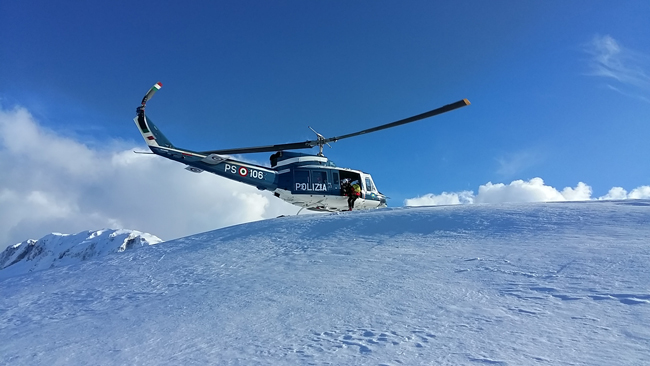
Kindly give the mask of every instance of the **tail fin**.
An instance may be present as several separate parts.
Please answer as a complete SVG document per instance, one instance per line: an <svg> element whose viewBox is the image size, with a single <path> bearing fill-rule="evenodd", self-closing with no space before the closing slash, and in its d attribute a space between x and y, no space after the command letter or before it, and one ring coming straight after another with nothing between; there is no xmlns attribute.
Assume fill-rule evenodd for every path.
<svg viewBox="0 0 650 366"><path fill-rule="evenodd" d="M144 110L142 110L134 120L140 131L144 139L148 146L173 148L174 147L171 143L151 120L145 115Z"/></svg>

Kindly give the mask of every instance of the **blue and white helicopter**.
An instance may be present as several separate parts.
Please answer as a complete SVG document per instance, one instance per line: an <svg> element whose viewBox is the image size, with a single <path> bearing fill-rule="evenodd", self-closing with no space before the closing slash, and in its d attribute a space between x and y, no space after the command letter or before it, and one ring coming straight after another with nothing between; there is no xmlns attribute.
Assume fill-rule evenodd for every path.
<svg viewBox="0 0 650 366"><path fill-rule="evenodd" d="M354 209L370 209L386 207L386 196L379 192L370 175L359 170L338 167L323 155L323 146L332 142L409 123L441 114L471 104L466 99L408 118L357 132L335 137L326 138L312 129L316 133L317 139L302 142L253 147L216 150L199 152L177 147L172 144L145 114L145 105L163 85L159 81L146 94L136 112L135 122L150 150L155 154L187 165L186 169L192 172L199 173L205 171L265 190L271 191L277 197L292 204L314 211L348 211L348 201L341 187L343 180L358 181L361 188L361 196L354 202ZM232 159L231 154L274 152L270 157L270 167L262 166ZM319 146L319 153L315 155L293 152L286 150L308 149Z"/></svg>

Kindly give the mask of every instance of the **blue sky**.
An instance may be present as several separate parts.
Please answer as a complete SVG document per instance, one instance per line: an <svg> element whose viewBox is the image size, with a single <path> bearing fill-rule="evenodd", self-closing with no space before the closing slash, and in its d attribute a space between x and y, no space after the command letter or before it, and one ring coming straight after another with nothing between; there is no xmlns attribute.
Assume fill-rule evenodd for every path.
<svg viewBox="0 0 650 366"><path fill-rule="evenodd" d="M98 3L81 1L26 1L0 3L0 104L5 112L20 107L29 112L39 129L99 152L117 146L144 146L132 120L136 106L152 84L160 80L164 86L149 105L148 113L176 146L202 150L292 142L314 138L307 125L327 136L344 134L414 115L467 97L473 105L429 120L335 143L325 154L339 165L371 172L380 190L391 197L390 206L401 206L405 199L444 192L476 191L481 185L542 177L544 184L560 189L584 182L592 188L594 198L606 195L613 186L629 190L650 184L650 122L650 2L642 1L610 2L524 1L414 2L197 1L186 4L164 1ZM268 153L247 157L265 163ZM48 154L48 146L38 146L44 156ZM25 164L13 159L4 164Z"/></svg>

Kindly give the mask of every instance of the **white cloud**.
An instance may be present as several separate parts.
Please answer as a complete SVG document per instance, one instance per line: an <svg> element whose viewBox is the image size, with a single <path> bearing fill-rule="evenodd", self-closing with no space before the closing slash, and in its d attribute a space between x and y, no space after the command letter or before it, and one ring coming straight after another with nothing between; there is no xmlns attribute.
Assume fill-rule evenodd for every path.
<svg viewBox="0 0 650 366"><path fill-rule="evenodd" d="M40 126L24 107L11 110L0 109L0 208L0 248L31 238L38 238L53 231L71 233L89 229L110 228L129 228L149 232L166 240L230 225L288 214L294 214L300 209L274 197L269 193L207 173L194 174L184 170L182 165L153 155L140 155L132 153L133 147L121 142L110 142L106 150L91 148L79 142L59 135Z"/></svg>
<svg viewBox="0 0 650 366"><path fill-rule="evenodd" d="M446 205L473 203L473 192L469 191L463 191L458 193L450 193L444 192L439 195L432 194L430 193L423 196L418 197L405 200L405 206L423 206Z"/></svg>
<svg viewBox="0 0 650 366"><path fill-rule="evenodd" d="M628 196L629 199L650 199L650 186L641 186L631 191Z"/></svg>
<svg viewBox="0 0 650 366"><path fill-rule="evenodd" d="M595 36L590 43L585 46L585 51L591 55L590 66L590 73L595 76L603 77L618 85L607 84L607 87L624 95L631 96L650 102L648 95L650 91L650 76L647 70L650 68L650 57L626 48L622 46L612 36L607 35L603 36Z"/></svg>
<svg viewBox="0 0 650 366"><path fill-rule="evenodd" d="M634 189L628 194L626 190L621 187L614 187L610 189L608 193L604 196L597 198L600 200L611 200L634 199L650 199L650 186L641 186Z"/></svg>
<svg viewBox="0 0 650 366"><path fill-rule="evenodd" d="M536 202L559 201L565 201L569 199L553 187L545 185L541 178L534 178L528 181L516 180L507 185L500 183L494 184L490 182L484 185L480 186L474 201L476 203L524 202ZM569 188L568 194L573 197L580 196L575 194L583 189L579 186L574 189Z"/></svg>
<svg viewBox="0 0 650 366"><path fill-rule="evenodd" d="M583 182L579 182L576 188L565 187L560 194L564 197L566 201L582 201L589 200L591 196L592 192L592 188L584 183Z"/></svg>
<svg viewBox="0 0 650 366"><path fill-rule="evenodd" d="M606 195L598 198L600 200L619 200L626 199L627 197L627 191L621 187L612 187Z"/></svg>
<svg viewBox="0 0 650 366"><path fill-rule="evenodd" d="M444 192L440 195L430 194L415 198L405 200L405 206L424 206L458 204L485 203L530 202L575 201L582 201L591 200L592 188L583 182L579 182L575 188L566 187L561 191L551 186L546 185L541 178L533 178L528 181L516 180L508 184L490 182L480 186L476 195L471 191L464 191L457 193L450 193ZM640 186L628 194L623 188L617 187L612 188L607 195L597 198L601 200L646 199L650 199L650 186Z"/></svg>

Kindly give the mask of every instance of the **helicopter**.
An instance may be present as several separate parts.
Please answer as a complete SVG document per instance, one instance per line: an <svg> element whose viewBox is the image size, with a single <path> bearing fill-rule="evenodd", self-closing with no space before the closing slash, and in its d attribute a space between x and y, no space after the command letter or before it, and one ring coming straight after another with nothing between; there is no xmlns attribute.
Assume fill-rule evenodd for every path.
<svg viewBox="0 0 650 366"><path fill-rule="evenodd" d="M196 173L208 172L264 190L272 192L274 196L304 209L327 212L348 211L348 198L342 186L348 182L356 183L361 187L360 197L354 201L354 210L382 208L387 206L387 197L379 191L370 174L358 170L340 167L323 155L323 146L339 140L391 128L434 116L469 105L469 101L465 99L414 116L360 131L339 136L327 138L309 127L316 135L316 139L301 142L252 147L225 149L198 152L174 146L145 113L146 104L161 87L162 83L158 82L149 90L136 110L135 123L152 153L186 165L186 170ZM233 159L232 154L274 152L270 157L270 167L258 165ZM317 146L320 150L316 155L296 152L287 150L310 149Z"/></svg>

